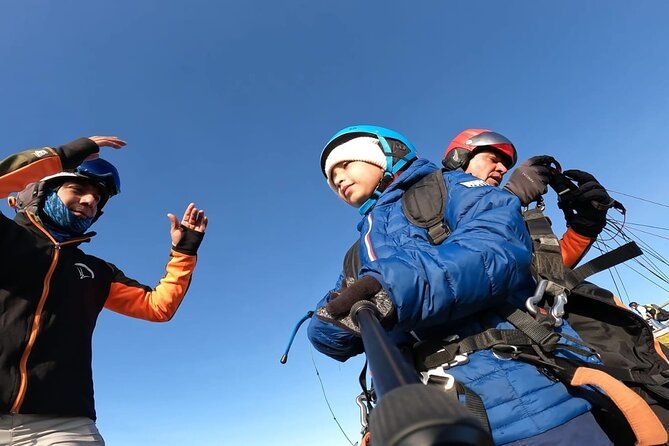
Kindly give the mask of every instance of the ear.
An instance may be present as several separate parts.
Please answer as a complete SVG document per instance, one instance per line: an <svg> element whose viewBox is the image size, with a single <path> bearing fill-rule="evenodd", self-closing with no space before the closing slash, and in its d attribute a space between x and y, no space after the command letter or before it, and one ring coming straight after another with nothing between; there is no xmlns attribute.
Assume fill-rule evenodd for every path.
<svg viewBox="0 0 669 446"><path fill-rule="evenodd" d="M443 166L446 170L450 170L465 169L470 159L471 152L469 150L462 148L454 148L442 161Z"/></svg>

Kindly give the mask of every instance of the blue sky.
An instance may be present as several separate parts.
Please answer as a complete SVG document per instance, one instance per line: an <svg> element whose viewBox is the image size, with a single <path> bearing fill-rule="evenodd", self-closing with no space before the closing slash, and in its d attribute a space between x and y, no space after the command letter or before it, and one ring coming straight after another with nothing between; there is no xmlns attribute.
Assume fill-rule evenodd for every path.
<svg viewBox="0 0 669 446"><path fill-rule="evenodd" d="M100 233L86 250L118 265L130 276L153 286L160 279L169 248L167 212L178 213L192 200L207 211L211 220L191 289L173 321L154 325L104 311L94 337L94 367L99 426L109 445L346 444L327 410L313 369L304 332L299 336L286 367L278 362L293 323L334 284L344 252L356 236L357 212L338 201L323 181L317 162L322 144L338 129L354 123L374 123L397 129L413 141L422 156L437 161L451 138L466 127L489 127L514 140L522 158L549 152L566 167L590 170L609 188L668 203L665 181L669 114L669 31L665 22L669 9L666 2L525 1L311 2L305 0L229 2L221 1L4 1L0 8L0 126L4 156L23 148L64 143L79 136L113 134L129 141L127 149L102 155L117 165L123 177L123 193L107 205L106 214L94 227ZM356 379L362 358L340 364L315 353L332 405L348 434L357 439ZM628 221L664 226L668 210L627 199ZM629 293L640 302L662 302L669 296L630 274L625 276ZM558 230L564 227L553 204L550 210ZM610 287L609 276L600 273L598 282Z"/></svg>

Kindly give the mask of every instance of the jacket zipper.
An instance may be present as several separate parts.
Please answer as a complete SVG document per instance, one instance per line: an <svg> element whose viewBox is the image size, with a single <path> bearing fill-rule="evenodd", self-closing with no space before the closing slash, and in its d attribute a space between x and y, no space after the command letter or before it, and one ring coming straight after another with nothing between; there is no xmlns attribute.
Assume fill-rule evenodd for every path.
<svg viewBox="0 0 669 446"><path fill-rule="evenodd" d="M28 384L27 367L27 362L38 335L42 312L49 292L51 278L58 262L60 248L65 245L80 242L89 238L84 238L69 240L62 243L58 243L47 230L40 225L28 211L26 213L29 219L54 245L54 254L49 268L43 282L43 290L34 315L30 331L28 342L24 350L19 363L20 379L18 392L10 411L12 413L18 413L23 403L27 389Z"/></svg>

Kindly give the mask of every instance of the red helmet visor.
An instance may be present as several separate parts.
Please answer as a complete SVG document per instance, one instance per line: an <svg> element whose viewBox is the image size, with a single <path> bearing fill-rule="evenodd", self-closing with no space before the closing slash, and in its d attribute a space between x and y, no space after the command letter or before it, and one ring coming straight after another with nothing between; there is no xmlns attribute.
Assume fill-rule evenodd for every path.
<svg viewBox="0 0 669 446"><path fill-rule="evenodd" d="M515 148L512 142L501 134L494 132L484 132L473 137L466 141L466 144L470 146L474 146L478 148L482 148L486 146L492 147L497 149L509 158L510 162L507 168L511 168L516 163L517 157Z"/></svg>

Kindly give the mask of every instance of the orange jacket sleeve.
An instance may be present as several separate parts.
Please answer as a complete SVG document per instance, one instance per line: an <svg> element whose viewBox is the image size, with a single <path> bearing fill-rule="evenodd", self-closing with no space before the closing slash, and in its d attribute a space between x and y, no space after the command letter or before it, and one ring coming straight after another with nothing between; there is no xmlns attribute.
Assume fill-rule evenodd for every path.
<svg viewBox="0 0 669 446"><path fill-rule="evenodd" d="M88 156L99 151L97 144L88 138L81 138L54 149L49 147L26 150L8 157L0 161L0 198L7 197L10 193L20 191L29 184L38 181L46 176L58 173L65 169L72 169L78 166Z"/></svg>
<svg viewBox="0 0 669 446"><path fill-rule="evenodd" d="M60 172L62 168L61 160L57 152L51 148L46 147L42 149L30 150L24 151L6 158L0 162L0 198L6 197L13 192L19 191L29 184L37 181L46 176Z"/></svg>
<svg viewBox="0 0 669 446"><path fill-rule="evenodd" d="M573 268L583 257L587 252L594 241L594 239L576 233L572 228L568 228L560 242L563 264L569 268Z"/></svg>
<svg viewBox="0 0 669 446"><path fill-rule="evenodd" d="M166 273L157 286L153 289L125 276L122 271L110 264L115 274L106 302L105 307L117 313L150 321L161 322L170 320L176 312L188 289L196 262L197 257L172 250L166 269Z"/></svg>

